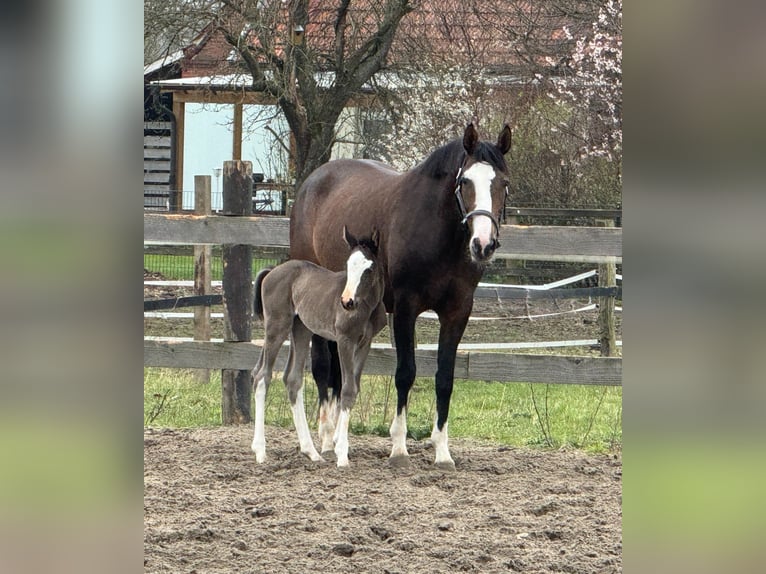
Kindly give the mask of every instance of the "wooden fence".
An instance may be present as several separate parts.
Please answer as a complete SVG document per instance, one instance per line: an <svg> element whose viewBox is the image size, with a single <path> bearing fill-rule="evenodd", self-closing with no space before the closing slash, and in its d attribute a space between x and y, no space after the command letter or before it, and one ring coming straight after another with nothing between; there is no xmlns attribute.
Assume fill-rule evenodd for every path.
<svg viewBox="0 0 766 574"><path fill-rule="evenodd" d="M620 357L594 357L505 353L482 351L458 351L455 369L455 379L495 381L567 384L622 385L622 362ZM284 217L265 217L144 213L144 243L148 245L205 245L283 247L289 247L289 219ZM500 231L501 246L495 257L511 259L586 262L612 266L622 261L622 229L617 227L567 227L502 225ZM260 352L258 342L247 340L218 342L144 339L144 366L156 367L235 370L243 373L253 369ZM396 358L394 349L376 346L372 349L365 368L367 374L391 375L395 372ZM420 350L415 351L418 376L432 376L436 369L436 350ZM249 402L249 390L246 396L234 400L225 396L222 403ZM231 418L224 412L224 422L242 420L243 416ZM228 317L227 321L242 322L242 317ZM249 405L243 417L249 420ZM249 318L249 308L241 311Z"/></svg>

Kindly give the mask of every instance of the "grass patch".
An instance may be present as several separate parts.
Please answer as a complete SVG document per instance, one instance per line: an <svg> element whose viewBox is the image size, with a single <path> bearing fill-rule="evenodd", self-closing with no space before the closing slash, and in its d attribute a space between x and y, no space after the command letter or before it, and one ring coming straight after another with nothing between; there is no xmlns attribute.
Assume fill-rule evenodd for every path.
<svg viewBox="0 0 766 574"><path fill-rule="evenodd" d="M568 446L592 452L607 452L620 448L622 441L622 389L618 387L597 387L582 385L533 385L518 383L490 383L458 380L455 384L450 411L449 428L450 436L479 439L505 445L556 448ZM221 394L220 371L212 373L211 382L207 384L196 382L193 370L146 368L144 379L144 421L148 426L181 427L217 426L221 424ZM351 412L350 430L354 433L386 436L396 407L396 391L392 376L364 376L356 405ZM411 438L421 440L430 436L435 415L435 401L432 378L417 378L410 395L408 414L408 428ZM267 397L266 424L292 428L292 417L287 394L280 373L276 373ZM315 431L318 413L316 388L311 377L306 375L305 402L310 427Z"/></svg>
<svg viewBox="0 0 766 574"><path fill-rule="evenodd" d="M144 268L149 271L161 273L167 280L194 280L194 255L176 255L144 253ZM214 255L211 259L211 280L222 280L222 258ZM253 276L264 267L278 265L281 261L277 259L257 259L253 258Z"/></svg>

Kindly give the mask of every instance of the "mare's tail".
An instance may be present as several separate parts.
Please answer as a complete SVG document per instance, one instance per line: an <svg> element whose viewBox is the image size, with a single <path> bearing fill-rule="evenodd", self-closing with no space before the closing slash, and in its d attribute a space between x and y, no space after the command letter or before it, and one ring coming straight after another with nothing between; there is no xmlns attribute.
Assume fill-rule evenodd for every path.
<svg viewBox="0 0 766 574"><path fill-rule="evenodd" d="M255 278L254 291L254 316L261 320L264 318L264 313L261 287L263 281L266 276L274 267L267 267L259 271Z"/></svg>

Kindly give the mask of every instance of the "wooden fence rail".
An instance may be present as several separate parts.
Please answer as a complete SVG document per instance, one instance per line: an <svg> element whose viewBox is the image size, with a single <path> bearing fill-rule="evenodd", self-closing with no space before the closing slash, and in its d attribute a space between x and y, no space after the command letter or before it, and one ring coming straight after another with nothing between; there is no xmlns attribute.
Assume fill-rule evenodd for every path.
<svg viewBox="0 0 766 574"><path fill-rule="evenodd" d="M621 385L622 362L620 357L592 357L557 355L538 355L480 351L459 351L456 359L455 378L488 381L604 385ZM289 248L289 219L281 217L230 216L144 213L144 244L151 245L228 245ZM622 262L622 229L618 227L579 227L502 225L500 231L501 246L495 257L510 259L598 263L611 266ZM255 366L260 350L256 341L219 342L158 340L144 339L144 366L248 371ZM364 373L390 375L396 371L395 349L375 347L371 350ZM538 292L507 289L482 287L477 290L477 296L538 298L548 296ZM419 376L432 376L436 369L437 351L417 349L416 362ZM603 287L605 296L621 296L621 287ZM231 398L223 397L224 408ZM249 314L250 310L244 307L241 313Z"/></svg>
<svg viewBox="0 0 766 574"><path fill-rule="evenodd" d="M460 379L486 381L570 384L621 386L622 363L619 357L595 357L459 351L456 359L455 378ZM252 370L261 351L258 342L217 342L144 340L144 365L151 367L230 369ZM365 374L393 375L396 365L396 351L391 348L373 347L365 365ZM418 376L432 376L436 370L437 350L415 350ZM287 357L286 344L281 351L276 365L283 365Z"/></svg>
<svg viewBox="0 0 766 574"><path fill-rule="evenodd" d="M498 258L605 263L622 263L622 227L578 227L502 225L500 233L501 248L495 253ZM281 217L248 217L204 216L145 213L144 218L144 244L173 244L178 245L201 244L242 244L272 247L289 247L289 219Z"/></svg>

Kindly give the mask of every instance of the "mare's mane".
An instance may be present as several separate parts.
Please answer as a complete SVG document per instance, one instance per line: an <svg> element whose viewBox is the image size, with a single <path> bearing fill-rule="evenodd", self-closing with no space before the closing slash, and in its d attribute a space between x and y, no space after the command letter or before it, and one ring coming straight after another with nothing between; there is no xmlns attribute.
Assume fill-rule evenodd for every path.
<svg viewBox="0 0 766 574"><path fill-rule="evenodd" d="M418 173L434 179L439 179L454 174L462 164L465 154L462 139L456 139L437 149L411 171ZM472 157L477 161L486 162L502 172L507 173L507 166L504 156L496 146L483 141L478 141Z"/></svg>

